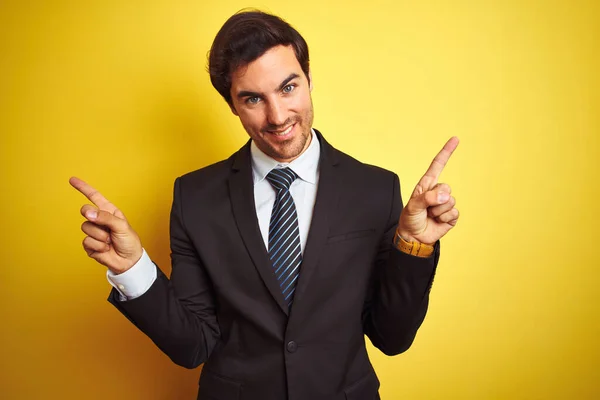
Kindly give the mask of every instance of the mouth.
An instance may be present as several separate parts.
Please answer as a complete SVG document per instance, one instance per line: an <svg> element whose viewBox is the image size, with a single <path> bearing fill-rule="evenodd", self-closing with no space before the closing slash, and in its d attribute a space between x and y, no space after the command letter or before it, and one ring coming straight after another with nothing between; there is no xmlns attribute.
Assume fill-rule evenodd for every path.
<svg viewBox="0 0 600 400"><path fill-rule="evenodd" d="M295 129L296 123L293 123L293 124L282 130L274 131L265 131L268 133L273 136L274 136L279 140L285 140L289 138L293 135Z"/></svg>

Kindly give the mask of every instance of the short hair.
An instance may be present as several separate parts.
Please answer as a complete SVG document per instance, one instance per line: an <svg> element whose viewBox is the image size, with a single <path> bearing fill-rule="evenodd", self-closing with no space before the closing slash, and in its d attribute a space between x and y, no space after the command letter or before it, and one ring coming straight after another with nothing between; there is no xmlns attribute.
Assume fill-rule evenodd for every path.
<svg viewBox="0 0 600 400"><path fill-rule="evenodd" d="M232 102L231 93L232 74L237 68L247 65L261 56L270 49L279 45L292 46L296 57L305 75L309 79L309 56L308 45L299 32L281 18L258 10L242 10L232 16L226 21L217 34L210 49L208 60L208 69L212 85L231 106Z"/></svg>

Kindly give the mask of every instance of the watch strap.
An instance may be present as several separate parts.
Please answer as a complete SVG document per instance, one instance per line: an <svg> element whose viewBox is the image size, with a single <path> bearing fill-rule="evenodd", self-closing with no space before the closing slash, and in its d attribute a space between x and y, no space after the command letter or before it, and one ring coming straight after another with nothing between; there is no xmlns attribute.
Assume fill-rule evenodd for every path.
<svg viewBox="0 0 600 400"><path fill-rule="evenodd" d="M410 242L401 237L397 230L396 231L393 242L396 248L404 253L419 257L429 257L433 254L434 250L434 246L433 245L417 242Z"/></svg>

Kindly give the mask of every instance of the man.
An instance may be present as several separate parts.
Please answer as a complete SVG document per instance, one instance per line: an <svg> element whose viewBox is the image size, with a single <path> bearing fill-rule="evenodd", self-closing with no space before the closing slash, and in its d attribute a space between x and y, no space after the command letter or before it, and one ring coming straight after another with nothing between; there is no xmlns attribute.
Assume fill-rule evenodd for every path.
<svg viewBox="0 0 600 400"><path fill-rule="evenodd" d="M378 398L379 383L367 355L364 334L384 353L393 356L409 348L426 314L429 293L439 255L439 239L455 225L459 215L448 185L437 183L438 177L459 141L453 137L435 159L403 210L397 175L388 171L361 163L333 148L317 130L312 129L313 113L308 48L300 34L280 18L260 12L240 12L229 19L216 36L208 59L211 81L243 125L252 140L226 160L176 178L171 218L172 273L170 280L152 262L122 212L86 183L74 177L69 181L95 204L82 206L84 239L83 246L89 256L108 267L108 279L114 287L108 300L175 362L190 369L203 364L198 399L322 400Z"/></svg>

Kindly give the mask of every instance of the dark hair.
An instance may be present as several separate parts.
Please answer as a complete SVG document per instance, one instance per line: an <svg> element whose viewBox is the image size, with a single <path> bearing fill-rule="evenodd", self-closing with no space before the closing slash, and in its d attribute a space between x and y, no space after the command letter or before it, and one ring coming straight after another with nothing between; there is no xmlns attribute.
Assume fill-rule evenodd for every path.
<svg viewBox="0 0 600 400"><path fill-rule="evenodd" d="M309 53L307 44L303 37L291 26L279 17L256 10L242 10L232 16L226 21L217 34L212 44L208 59L208 69L212 84L228 103L232 104L230 91L231 87L231 74L238 68L246 65L260 57L268 50L278 45L292 46L298 61L307 78L309 77Z"/></svg>

